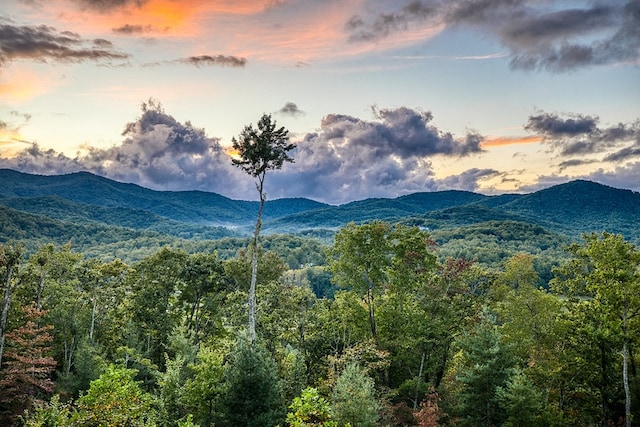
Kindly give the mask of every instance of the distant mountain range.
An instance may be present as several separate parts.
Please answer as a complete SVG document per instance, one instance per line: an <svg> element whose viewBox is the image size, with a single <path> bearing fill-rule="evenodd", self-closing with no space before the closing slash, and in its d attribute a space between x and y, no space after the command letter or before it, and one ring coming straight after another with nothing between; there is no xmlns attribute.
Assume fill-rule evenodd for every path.
<svg viewBox="0 0 640 427"><path fill-rule="evenodd" d="M248 236L255 222L258 206L258 201L234 200L217 194L199 191L154 191L137 185L121 183L85 172L54 176L33 175L0 168L0 241L23 240L33 243L75 241L83 248L91 245L92 239L101 245L114 244L129 239L170 243L176 239L197 241ZM268 200L265 206L263 230L265 234L288 234L329 239L336 230L352 221L358 223L377 219L420 226L431 230L434 236L454 240L469 233L476 235L482 230L494 237L508 229L553 235L560 239L578 239L582 233L607 231L621 234L633 242L640 243L640 194L587 181L578 180L528 194L509 194L490 196L464 191L449 191L417 193L391 199L375 198L334 206L303 198Z"/></svg>

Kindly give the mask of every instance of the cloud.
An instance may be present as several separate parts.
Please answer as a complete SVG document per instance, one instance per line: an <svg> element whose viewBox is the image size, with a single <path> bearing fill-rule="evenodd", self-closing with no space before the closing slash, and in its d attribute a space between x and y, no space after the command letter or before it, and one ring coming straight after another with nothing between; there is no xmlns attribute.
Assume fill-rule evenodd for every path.
<svg viewBox="0 0 640 427"><path fill-rule="evenodd" d="M563 171L568 168L573 167L578 167L584 165L596 163L599 161L592 159L571 159L562 162L558 165L559 171Z"/></svg>
<svg viewBox="0 0 640 427"><path fill-rule="evenodd" d="M393 109L373 109L375 121L369 121L347 115L329 114L322 119L319 132L307 134L298 144L293 155L295 162L269 178L276 190L275 197L293 196L308 197L333 203L337 203L370 197L393 197L418 191L430 191L438 188L438 181L434 176L430 160L431 156L444 156L459 157L480 152L481 136L473 133L457 139L447 132L443 132L431 124L433 114L404 107Z"/></svg>
<svg viewBox="0 0 640 427"><path fill-rule="evenodd" d="M201 55L199 56L194 56L159 62L145 64L144 66L156 66L168 64L180 64L191 65L199 68L203 66L227 66L237 68L245 67L247 62L246 58L223 55Z"/></svg>
<svg viewBox="0 0 640 427"><path fill-rule="evenodd" d="M552 175L540 176L535 184L527 185L519 187L519 190L526 193L536 191L577 179L581 179L596 182L616 188L627 189L638 192L640 192L640 182L637 178L640 174L640 160L620 166L618 166L611 170L605 170L601 168L587 174L570 176L566 175Z"/></svg>
<svg viewBox="0 0 640 427"><path fill-rule="evenodd" d="M596 130L598 119L597 117L578 115L574 117L563 118L556 114L543 112L537 115L530 116L525 129L536 132L548 137L557 137L583 135L592 133Z"/></svg>
<svg viewBox="0 0 640 427"><path fill-rule="evenodd" d="M524 137L506 137L488 138L484 140L481 144L482 148L503 146L510 145L515 145L537 143L541 142L542 138L539 136L526 136Z"/></svg>
<svg viewBox="0 0 640 427"><path fill-rule="evenodd" d="M213 56L209 55L201 55L199 56L193 56L176 60L175 62L191 65L195 65L196 67L212 65L220 66L243 67L246 65L247 60L244 58L234 56L216 55Z"/></svg>
<svg viewBox="0 0 640 427"><path fill-rule="evenodd" d="M615 153L606 156L604 161L616 161L623 160L625 156L635 156L640 148L640 120L633 123L621 123L608 127L600 127L598 116L593 116L577 114L561 114L541 112L535 115L530 116L525 128L541 137L543 142L558 150L561 156L577 156L608 152L612 150L620 150Z"/></svg>
<svg viewBox="0 0 640 427"><path fill-rule="evenodd" d="M395 8L390 10L388 2L368 2L368 8L352 15L345 25L349 41L361 43L377 43L398 34L415 32L436 27L475 31L498 42L509 51L510 67L517 70L545 70L553 72L565 72L589 66L627 63L636 64L640 63L640 3L636 0L613 0L609 2L533 2L522 0L453 0L445 2L434 0L408 0L403 2L393 2Z"/></svg>
<svg viewBox="0 0 640 427"><path fill-rule="evenodd" d="M112 29L112 32L118 34L125 35L142 34L156 31L155 27L148 25L138 25L126 24L119 27Z"/></svg>
<svg viewBox="0 0 640 427"><path fill-rule="evenodd" d="M488 178L496 177L501 175L501 172L494 169L487 168L485 169L473 168L456 175L449 176L437 182L437 191L450 190L477 191L480 187L478 181Z"/></svg>
<svg viewBox="0 0 640 427"><path fill-rule="evenodd" d="M149 188L161 190L176 190L195 189L229 195L232 190L234 195L250 195L249 190L255 190L241 172L232 166L229 157L220 145L218 139L207 137L202 129L197 129L189 123L184 124L177 121L170 115L166 114L159 103L152 101L143 104L142 115L135 121L128 124L123 132L124 140L120 145L105 149L89 147L75 157L71 158L51 150L45 150L34 144L14 157L0 159L0 167L11 168L31 173L46 174L59 174L86 170L118 181L135 183Z"/></svg>
<svg viewBox="0 0 640 427"><path fill-rule="evenodd" d="M279 114L286 115L294 117L305 114L304 111L300 110L296 103L291 102L287 102L278 112Z"/></svg>
<svg viewBox="0 0 640 427"><path fill-rule="evenodd" d="M640 192L640 180L638 180L638 176L640 176L640 160L626 165L617 167L611 171L606 171L602 169L599 169L587 175L582 178L594 181L617 188L622 188Z"/></svg>
<svg viewBox="0 0 640 427"><path fill-rule="evenodd" d="M627 160L633 157L640 157L640 144L636 144L633 146L626 147L614 153L607 155L604 159L605 161L616 162Z"/></svg>
<svg viewBox="0 0 640 427"><path fill-rule="evenodd" d="M496 171L475 169L464 173L456 180L450 177L443 181L435 179L430 160L432 156L460 157L480 152L481 136L473 133L457 138L433 125L431 113L402 107L394 109L373 109L374 120L365 120L347 115L329 114L322 121L318 132L305 135L292 153L295 162L269 174L267 178L267 191L270 199L285 197L307 197L331 203L338 203L371 197L393 197L414 192L456 187L467 189L477 188L476 181L492 175ZM87 147L73 158L33 144L12 158L0 158L0 166L32 173L55 174L86 170L118 181L134 183L157 190L179 190L194 189L216 192L233 198L255 199L255 188L251 178L232 165L230 157L216 138L207 137L204 131L187 122L181 123L165 112L159 102L152 100L142 105L142 115L125 126L122 143L106 149Z"/></svg>
<svg viewBox="0 0 640 427"><path fill-rule="evenodd" d="M91 10L103 13L107 13L116 10L131 6L137 7L141 7L149 1L147 0L72 0L78 4L81 8Z"/></svg>
<svg viewBox="0 0 640 427"><path fill-rule="evenodd" d="M0 65L18 59L28 59L38 61L44 61L51 60L64 62L99 61L124 60L129 58L129 55L112 49L113 45L105 39L86 40L81 38L78 34L68 31L60 32L54 28L46 25L34 26L19 26L11 24L0 24Z"/></svg>
<svg viewBox="0 0 640 427"><path fill-rule="evenodd" d="M370 22L366 22L364 18L359 15L355 15L350 18L345 25L345 29L350 33L349 42L367 42L376 41L386 38L395 33L406 31L412 27L418 26L425 23L438 16L438 9L433 5L428 2L416 1L412 1L398 9L390 12L383 12L374 17Z"/></svg>
<svg viewBox="0 0 640 427"><path fill-rule="evenodd" d="M511 68L525 70L546 70L554 72L564 72L588 66L624 63L637 63L640 59L640 6L637 0L615 0L604 4L600 2L575 2L564 5L557 2L541 2L533 4L522 0L460 0L452 2L446 19L449 24L459 27L470 26L498 40L510 50Z"/></svg>
<svg viewBox="0 0 640 427"><path fill-rule="evenodd" d="M22 149L24 148L25 144L30 144L21 134L22 127L29 123L32 115L13 110L9 112L9 120L0 120L0 150L4 155L13 156Z"/></svg>

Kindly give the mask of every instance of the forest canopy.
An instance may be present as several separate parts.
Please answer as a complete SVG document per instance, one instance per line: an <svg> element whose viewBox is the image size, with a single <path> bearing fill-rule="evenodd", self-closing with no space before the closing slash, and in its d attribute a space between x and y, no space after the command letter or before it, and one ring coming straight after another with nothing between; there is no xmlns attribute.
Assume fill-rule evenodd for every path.
<svg viewBox="0 0 640 427"><path fill-rule="evenodd" d="M253 255L247 242L223 256L213 249L190 252L169 245L134 262L91 257L64 245L44 244L29 252L17 241L0 245L0 275L3 291L0 408L3 425L14 425L265 426L506 426L627 425L640 414L639 380L636 371L640 329L640 250L619 234L587 234L569 245L553 263L544 250L526 252L527 246L510 248L514 253L481 263L463 248L445 253L439 239L457 239L454 234L437 233L405 223L374 221L341 227L330 244L307 246L289 261L278 254L296 239L276 236L257 247L256 342L247 337L246 305ZM527 228L528 232L545 240L552 239L542 229ZM489 224L472 230L480 238L493 228ZM509 242L509 226L493 237ZM523 231L516 221L511 228Z"/></svg>

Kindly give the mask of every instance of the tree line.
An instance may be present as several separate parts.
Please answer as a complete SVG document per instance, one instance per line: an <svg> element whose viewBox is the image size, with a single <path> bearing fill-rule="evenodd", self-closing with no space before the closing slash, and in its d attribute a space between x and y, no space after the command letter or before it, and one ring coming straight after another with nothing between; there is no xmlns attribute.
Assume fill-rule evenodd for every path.
<svg viewBox="0 0 640 427"><path fill-rule="evenodd" d="M640 250L617 234L590 234L567 248L568 260L555 270L547 288L539 286L533 254L517 254L495 270L461 258L441 259L429 232L415 227L376 221L342 228L327 251L325 272L338 289L331 298L316 296L309 282L310 270L292 270L274 252L257 249L255 341L247 330L248 293L253 267L252 248L240 251L235 258L223 260L215 253L189 253L167 247L130 266L117 259L109 262L87 258L65 246L45 245L27 256L19 244L6 243L0 247L0 272L4 289L1 323L0 407L3 425L56 426L105 425L185 426L195 425L326 426L500 426L629 425L638 412L637 348L640 305Z"/></svg>

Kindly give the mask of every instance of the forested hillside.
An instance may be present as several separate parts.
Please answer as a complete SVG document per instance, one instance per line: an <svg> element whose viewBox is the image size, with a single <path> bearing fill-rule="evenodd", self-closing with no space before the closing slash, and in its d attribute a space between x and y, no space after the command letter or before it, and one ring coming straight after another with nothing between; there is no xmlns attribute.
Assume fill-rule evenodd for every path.
<svg viewBox="0 0 640 427"><path fill-rule="evenodd" d="M635 245L639 241L640 195L581 180L529 194L492 196L457 191L413 194L392 199L368 199L334 207L302 198L267 201L258 255L256 342L247 335L247 295L251 274L250 234L258 204L201 192L159 192L82 173L51 178L1 170L0 180L0 276L4 294L0 333L0 425L56 426L115 425L168 426L514 426L615 425L640 414L640 381L636 371L640 329L640 253Z"/></svg>
<svg viewBox="0 0 640 427"><path fill-rule="evenodd" d="M640 383L636 370L640 331L640 251L618 234L591 234L569 247L544 288L535 267L541 257L521 245L521 252L490 268L462 257L444 256L429 231L413 226L375 221L341 228L318 262L327 265L292 269L274 252L262 247L258 259L256 341L247 336L247 287L251 276L251 258L245 249L224 260L207 249L190 254L180 249L165 247L135 263L96 260L65 246L43 245L29 255L18 242L0 245L0 277L4 290L0 356L0 425L14 426L241 426L516 426L616 425L640 414ZM555 239L541 227L515 222L471 226L460 234L510 241L509 234L530 233L546 246ZM290 241L282 237L268 242L274 250ZM439 238L457 240L455 232Z"/></svg>
<svg viewBox="0 0 640 427"><path fill-rule="evenodd" d="M561 251L566 242L578 240L582 233L609 231L621 234L632 242L639 242L640 194L583 181L577 181L529 194L491 196L459 191L411 194L393 199L370 199L332 206L305 199L266 200L262 231L268 235L296 236L298 241L287 246L292 250L299 250L300 239L313 240L313 244L330 244L336 231L350 222L361 223L373 220L381 220L419 226L431 230L445 255L480 254L473 259L495 265L524 248L528 252ZM200 192L157 192L131 184L123 184L87 173L53 176L31 175L4 169L0 171L0 241L20 240L30 252L44 243L71 244L74 249L88 256L102 259L119 258L127 262L138 261L167 245L192 253L207 248L220 248L219 238L248 238L257 212L258 202L232 200L216 194ZM224 258L246 245L246 241L234 239L237 244L233 251L224 250ZM487 244L500 246L488 255ZM283 252L280 256L288 259L291 254ZM494 233L491 228L502 229Z"/></svg>

